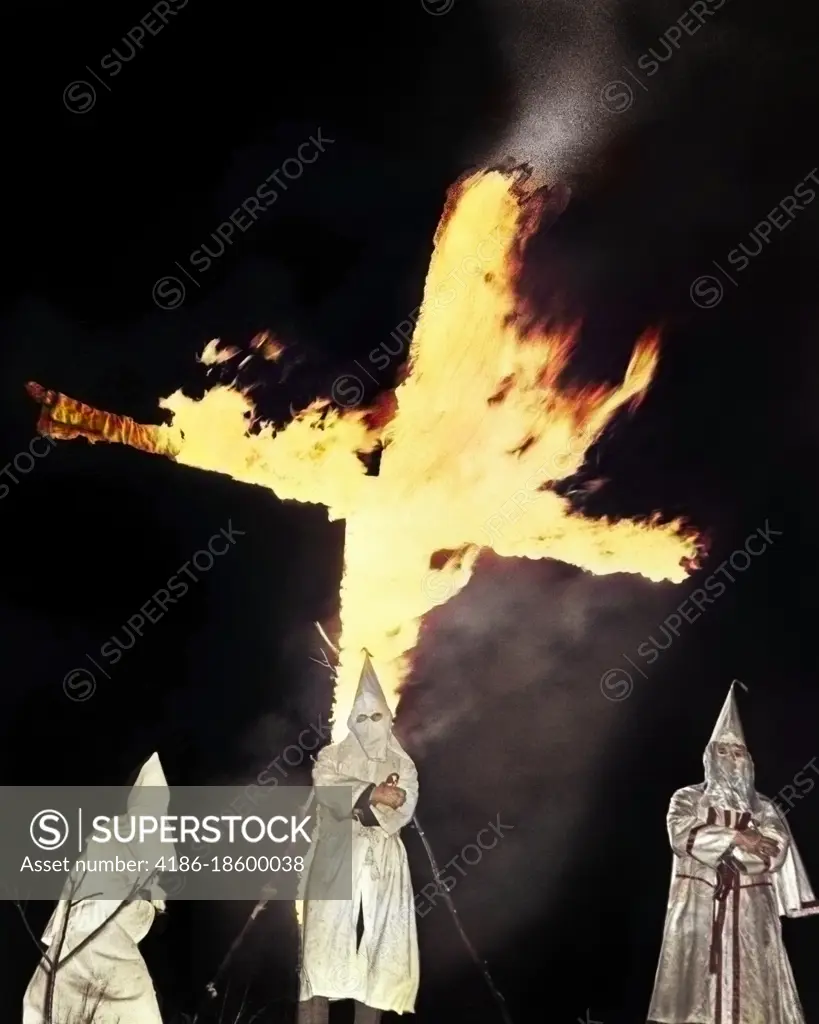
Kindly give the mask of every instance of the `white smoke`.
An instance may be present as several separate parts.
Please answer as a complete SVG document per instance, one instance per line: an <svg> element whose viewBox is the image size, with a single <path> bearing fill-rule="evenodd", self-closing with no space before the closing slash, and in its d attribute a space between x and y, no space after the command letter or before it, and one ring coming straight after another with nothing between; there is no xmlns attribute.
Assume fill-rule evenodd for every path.
<svg viewBox="0 0 819 1024"><path fill-rule="evenodd" d="M549 560L503 559L488 555L462 592L426 617L412 675L397 715L397 732L418 762L422 785L419 813L442 866L499 815L504 836L458 884L457 909L471 921L470 935L488 956L556 900L596 804L602 777L623 769L622 751L640 742L647 707L668 700L668 680L673 654L642 674L637 648L682 594L674 584L653 584L637 576L596 576ZM437 972L446 973L463 953L458 944L443 940L435 952ZM616 666L620 666L619 687L606 684ZM478 909L488 901L493 911L482 917ZM428 878L428 872L418 860L418 879ZM654 833L662 838L662 816Z"/></svg>
<svg viewBox="0 0 819 1024"><path fill-rule="evenodd" d="M518 112L507 132L501 137L489 161L511 160L530 163L542 172L549 184L564 180L612 128L612 116L600 102L601 92L617 64L616 0L592 0L582 3L570 0L490 0L495 9L501 48L515 84Z"/></svg>

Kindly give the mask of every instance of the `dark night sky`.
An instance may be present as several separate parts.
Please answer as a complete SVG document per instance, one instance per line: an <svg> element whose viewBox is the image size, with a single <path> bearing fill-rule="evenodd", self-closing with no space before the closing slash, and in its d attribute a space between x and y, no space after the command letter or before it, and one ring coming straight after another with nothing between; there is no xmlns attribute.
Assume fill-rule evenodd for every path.
<svg viewBox="0 0 819 1024"><path fill-rule="evenodd" d="M586 502L589 515L684 515L711 538L712 553L695 580L675 588L626 577L592 578L554 563L510 563L487 555L466 591L428 617L403 713L415 736L422 790L419 813L442 864L498 815L515 829L460 882L453 894L470 935L488 960L515 1018L635 1024L645 1019L659 947L670 865L664 817L672 790L701 779L701 754L731 678L743 679L742 712L761 791L773 796L818 754L814 587L819 567L816 382L818 202L776 220L767 245L737 273L730 256L818 164L815 7L712 0L710 16L650 75L649 47L664 55L669 26L695 24L677 1L557 5L531 4L397 0L379 7L174 3L175 17L113 76L101 63L148 11L147 4L6 4L5 162L0 463L10 462L33 438L37 411L22 389L28 380L151 423L159 396L205 384L195 357L211 337L241 346L267 328L291 344L286 381L274 365L259 375L258 408L275 419L319 396L419 304L433 234L448 188L465 170L500 157L545 154L571 184L574 198L558 222L535 239L522 286L544 316L583 314L586 323L573 371L585 381L621 375L636 336L651 324L664 326L660 372L646 403L596 448L591 473L609 481ZM126 449L60 444L0 500L6 548L0 590L5 679L2 757L5 783L121 782L156 748L172 784L246 782L330 703L328 678L316 665L315 619L333 621L343 558L343 524L329 524L321 509L281 503L271 494ZM144 943L169 1019L193 1006L248 906L176 904L166 932ZM68 700L61 682L221 526L245 531L234 547L81 703ZM168 311L156 308L151 291L319 127L332 144ZM441 906L418 923L423 953L419 1021L497 1020L494 1007ZM600 674L636 655L681 600L765 522L782 535L639 676L629 698L615 703L601 695ZM290 1019L296 937L281 904L256 936L235 980L273 1020ZM34 955L13 908L3 903L3 1019L15 1020ZM819 1021L818 918L783 926L809 1024ZM789 817L814 884L819 885L818 795L799 800ZM714 308L697 308L689 289L716 261L734 276ZM94 81L97 102L83 114L66 109L62 92L76 79ZM600 105L601 90L614 78L630 84L634 102L622 114ZM430 875L416 836L405 837L419 890ZM559 118L579 152L550 151ZM48 908L31 912L38 929Z"/></svg>

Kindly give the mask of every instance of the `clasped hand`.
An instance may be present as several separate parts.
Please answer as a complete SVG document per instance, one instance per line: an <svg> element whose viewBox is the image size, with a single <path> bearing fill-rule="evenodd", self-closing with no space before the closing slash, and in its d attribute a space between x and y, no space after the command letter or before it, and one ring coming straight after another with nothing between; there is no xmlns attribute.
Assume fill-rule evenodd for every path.
<svg viewBox="0 0 819 1024"><path fill-rule="evenodd" d="M372 792L370 799L370 804L380 804L385 805L394 810L398 809L406 802L406 794L405 790L397 786L390 786L383 783L376 786Z"/></svg>
<svg viewBox="0 0 819 1024"><path fill-rule="evenodd" d="M734 845L748 852L762 857L773 858L780 852L780 846L773 840L755 831L738 832Z"/></svg>

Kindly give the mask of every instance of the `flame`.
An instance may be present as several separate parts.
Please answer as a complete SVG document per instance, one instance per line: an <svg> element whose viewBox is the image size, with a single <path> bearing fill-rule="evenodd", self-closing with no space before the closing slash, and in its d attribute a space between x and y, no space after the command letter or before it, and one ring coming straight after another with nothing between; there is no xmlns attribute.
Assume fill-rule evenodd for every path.
<svg viewBox="0 0 819 1024"><path fill-rule="evenodd" d="M250 347L259 352L265 360L274 362L278 361L285 351L284 345L278 341L268 332L261 332L252 339Z"/></svg>
<svg viewBox="0 0 819 1024"><path fill-rule="evenodd" d="M546 195L519 172L490 171L474 175L452 188L438 229L404 382L397 388L391 420L368 409L338 411L326 400L316 401L281 428L257 419L252 400L236 386L216 385L197 402L178 391L159 404L173 414L174 452L177 461L273 490L280 498L326 506L331 519L346 519L345 559L341 590L339 657L334 705L334 741L342 737L357 685L363 647L370 651L390 706L395 709L424 614L459 592L469 580L481 550L491 548L500 555L558 559L596 574L635 572L655 581L682 581L697 559L697 537L680 522L620 521L586 518L552 488L581 468L587 452L620 410L636 408L647 392L658 364L659 342L655 332L639 338L621 384L563 388L560 382L580 327L551 332L531 326L515 290L526 243L543 213ZM368 475L359 453L371 453L383 447L378 476ZM202 361L221 362L212 341Z"/></svg>
<svg viewBox="0 0 819 1024"><path fill-rule="evenodd" d="M696 558L696 539L678 523L595 520L580 515L548 485L575 473L618 409L636 406L647 392L658 362L658 338L652 333L638 340L622 384L561 390L558 382L571 354L579 327L563 333L522 332L515 283L526 240L537 225L544 193L528 189L521 174L480 173L453 189L438 231L410 353L408 379L396 390L396 413L386 427L374 428L366 411L338 412L319 400L279 431L269 424L248 436L254 408L250 399L231 388L215 387L197 403L178 392L163 402L186 438L177 460L272 489L281 498L326 505L332 519L346 519L345 561L341 590L341 638L334 711L336 740L341 738L356 689L363 647L370 649L388 700L394 710L424 614L459 592L468 581L481 549L491 547L500 555L559 559L597 574L635 571L654 581L685 579L684 561ZM378 477L369 477L356 453L371 451L384 444Z"/></svg>
<svg viewBox="0 0 819 1024"><path fill-rule="evenodd" d="M212 339L205 347L197 361L205 365L210 366L228 362L241 352L239 349L234 347L220 347L219 339Z"/></svg>

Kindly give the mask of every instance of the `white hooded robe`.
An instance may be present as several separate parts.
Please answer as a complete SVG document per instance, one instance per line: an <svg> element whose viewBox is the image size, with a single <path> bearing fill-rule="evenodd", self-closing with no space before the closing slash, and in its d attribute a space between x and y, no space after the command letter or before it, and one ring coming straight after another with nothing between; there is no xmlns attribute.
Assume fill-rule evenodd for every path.
<svg viewBox="0 0 819 1024"><path fill-rule="evenodd" d="M333 1000L354 999L376 1009L398 1013L413 1013L419 982L419 959L412 882L400 830L412 820L419 795L416 766L392 734L390 711L372 666L367 656L348 723L350 732L341 743L325 747L317 756L313 772L314 787L351 786L350 816L358 800L374 784L384 783L393 772L399 776L397 785L406 791L406 801L398 811L381 805L371 807L378 824L370 828L354 819L352 823L352 901L306 901L302 931L301 1001L319 996ZM358 714L382 713L381 721L356 723ZM363 937L357 950L357 925L360 911L363 918ZM322 814L330 813L319 798L319 844Z"/></svg>
<svg viewBox="0 0 819 1024"><path fill-rule="evenodd" d="M748 756L739 776L721 771L714 750L716 743L745 744L732 685L705 754L706 783L681 789L672 796L667 823L674 860L663 940L648 1020L662 1024L804 1024L804 1016L782 937L780 916L799 917L819 913L819 909L788 826L772 801L753 790L753 768ZM779 845L779 853L771 860L731 846L738 831L753 827ZM729 853L739 871L728 872L723 860Z"/></svg>
<svg viewBox="0 0 819 1024"><path fill-rule="evenodd" d="M61 962L96 929L102 928L80 952L58 968L54 988L52 1024L144 1024L163 1024L153 984L137 945L149 932L157 910L164 910L164 894L155 877L148 884L152 900L134 899L117 912L123 900L90 898L83 893L100 892L100 883L89 872L81 878L70 876L42 938L50 961L59 946ZM128 814L166 814L170 796L158 755L154 753L143 766L128 798ZM47 970L41 961L24 995L23 1024L46 1024ZM125 844L114 839L105 843L90 841L82 859L112 858L118 856L125 861L148 857L145 846L136 853ZM123 876L122 884L126 894L134 889L136 879ZM171 858L174 850L165 843L158 857ZM116 885L111 874L106 873L106 889Z"/></svg>

